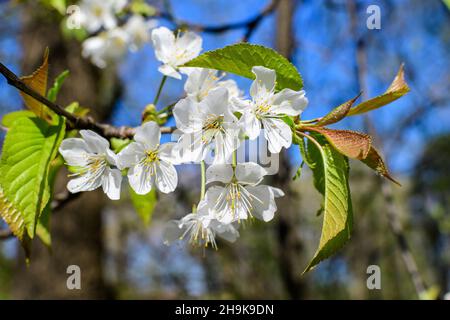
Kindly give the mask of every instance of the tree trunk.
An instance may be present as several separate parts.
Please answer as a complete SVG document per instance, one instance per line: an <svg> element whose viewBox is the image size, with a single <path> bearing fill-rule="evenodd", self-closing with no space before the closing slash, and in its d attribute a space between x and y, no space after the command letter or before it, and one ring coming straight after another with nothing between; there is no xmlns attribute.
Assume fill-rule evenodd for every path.
<svg viewBox="0 0 450 320"><path fill-rule="evenodd" d="M102 221L101 214L104 203L104 195L100 192L92 192L84 194L59 211L53 212L51 220L52 247L50 251L36 239L33 245L30 266L26 268L23 255L19 254L17 270L15 274L13 294L15 298L24 299L63 299L72 298L99 299L111 297L103 279L102 238ZM71 72L57 100L64 106L73 101L79 101L81 105L92 108L92 113L100 120L107 119L117 96L117 81L112 70L107 74L96 69L81 57L80 44L73 40L64 39L58 29L59 21L37 2L30 2L24 5L21 42L23 50L22 74L31 74L41 62L45 47L50 49L50 67L49 84L53 81L54 77L67 68ZM81 270L81 290L68 290L66 283L68 276L66 272L69 265L78 265ZM57 178L56 192L65 188L67 171Z"/></svg>

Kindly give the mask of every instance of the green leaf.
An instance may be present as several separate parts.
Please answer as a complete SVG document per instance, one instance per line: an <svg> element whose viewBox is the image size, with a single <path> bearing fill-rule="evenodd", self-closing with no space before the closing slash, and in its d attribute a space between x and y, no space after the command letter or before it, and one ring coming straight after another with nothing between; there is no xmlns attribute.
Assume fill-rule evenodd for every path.
<svg viewBox="0 0 450 320"><path fill-rule="evenodd" d="M145 224L145 225L149 225L151 220L154 209L157 202L157 193L154 187L148 194L144 195L138 195L130 186L129 191L131 200L134 207L139 216Z"/></svg>
<svg viewBox="0 0 450 320"><path fill-rule="evenodd" d="M323 137L318 134L311 134L321 146L318 146L308 139L307 152L313 163L312 169L314 178L314 183L317 190L324 196L323 215L323 223L321 236L318 248L314 256L304 272L306 272L310 270L323 260L331 256L347 242L351 235L353 217L350 191L348 182L349 170L348 159L333 148Z"/></svg>
<svg viewBox="0 0 450 320"><path fill-rule="evenodd" d="M111 138L111 146L112 150L116 153L118 153L122 150L133 141L129 139L127 139Z"/></svg>
<svg viewBox="0 0 450 320"><path fill-rule="evenodd" d="M38 93L42 96L46 96L47 89L48 75L48 65L49 50L47 47L44 54L43 62L39 68L29 76L20 77L21 81L29 87ZM36 115L50 123L52 122L56 115L52 110L43 104L27 94L21 91L18 92L22 97L24 101L26 107L35 113Z"/></svg>
<svg viewBox="0 0 450 320"><path fill-rule="evenodd" d="M39 218L38 226L37 224L36 234L47 247L51 248L51 243L50 222L52 210L52 197L54 193L54 186L57 175L64 163L64 161L61 155L58 155L51 163L48 178L50 189L50 193L51 197Z"/></svg>
<svg viewBox="0 0 450 320"><path fill-rule="evenodd" d="M35 116L31 117L21 117L15 120L6 135L3 147L3 151L0 163L0 184L3 190L4 198L16 209L17 213L23 220L27 233L30 238L34 237L38 220L42 212L50 199L50 187L48 179L50 163L55 157L61 141L64 136L65 128L64 120L61 117L58 125L50 125L46 121Z"/></svg>
<svg viewBox="0 0 450 320"><path fill-rule="evenodd" d="M56 10L62 15L64 16L66 13L66 0L44 0L44 4L45 4Z"/></svg>
<svg viewBox="0 0 450 320"><path fill-rule="evenodd" d="M47 97L50 101L55 102L58 94L65 80L68 76L70 72L67 70L65 70L56 78L53 85L48 92Z"/></svg>
<svg viewBox="0 0 450 320"><path fill-rule="evenodd" d="M308 153L306 149L306 144L304 139L305 138L296 136L296 141L299 146L299 148L302 158L303 162L304 162L311 168L315 166L315 164L311 158L310 160L310 156Z"/></svg>
<svg viewBox="0 0 450 320"><path fill-rule="evenodd" d="M33 117L34 115L35 114L31 111L27 110L18 110L20 111L15 111L7 114L3 116L2 121L2 125L6 127L6 128L10 128L15 120L22 117Z"/></svg>
<svg viewBox="0 0 450 320"><path fill-rule="evenodd" d="M350 116L356 115L368 112L377 109L398 99L410 91L408 86L404 79L404 75L403 64L402 64L395 78L389 87L386 92L381 95L363 102L350 110L347 115Z"/></svg>
<svg viewBox="0 0 450 320"><path fill-rule="evenodd" d="M354 131L348 130L337 130L320 127L309 127L308 129L322 134L335 149L344 155L348 157L360 160L364 159L367 157L372 144L372 140L370 136L366 134Z"/></svg>
<svg viewBox="0 0 450 320"><path fill-rule="evenodd" d="M362 162L382 176L386 178L399 186L401 186L401 184L392 177L389 172L382 158L377 149L376 149L372 146L370 149L366 158L361 160Z"/></svg>
<svg viewBox="0 0 450 320"><path fill-rule="evenodd" d="M156 8L150 5L143 0L133 0L130 5L130 11L134 14L143 15L148 17L149 16L154 16L157 12Z"/></svg>
<svg viewBox="0 0 450 320"><path fill-rule="evenodd" d="M206 52L186 63L184 67L198 67L215 69L235 74L252 79L256 78L251 71L253 66L263 66L275 70L277 75L277 90L288 88L295 90L300 90L303 86L303 82L301 77L294 65L290 63L287 59L272 49L263 46L244 43L232 45L216 50Z"/></svg>
<svg viewBox="0 0 450 320"><path fill-rule="evenodd" d="M82 107L80 106L78 102L72 102L72 103L68 105L65 109L67 111L79 117L83 117L87 115L88 114L90 110L88 108Z"/></svg>
<svg viewBox="0 0 450 320"><path fill-rule="evenodd" d="M47 204L40 217L36 228L36 234L43 243L46 246L50 248L51 246L50 222L51 210L50 211L51 202L50 200Z"/></svg>
<svg viewBox="0 0 450 320"><path fill-rule="evenodd" d="M318 126L323 126L332 124L338 122L347 116L347 115L355 101L358 99L361 94L361 92L359 95L352 99L340 105L334 109L329 113L320 119L315 125Z"/></svg>
<svg viewBox="0 0 450 320"><path fill-rule="evenodd" d="M300 178L301 176L303 167L305 162L303 161L302 161L299 167L296 172L295 176L293 178L294 181Z"/></svg>

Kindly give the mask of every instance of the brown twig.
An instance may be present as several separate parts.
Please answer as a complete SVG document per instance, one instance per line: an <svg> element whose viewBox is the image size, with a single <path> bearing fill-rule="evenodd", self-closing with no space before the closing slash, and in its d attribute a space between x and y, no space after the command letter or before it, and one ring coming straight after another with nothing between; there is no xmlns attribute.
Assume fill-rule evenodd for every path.
<svg viewBox="0 0 450 320"><path fill-rule="evenodd" d="M224 24L216 26L212 26L197 24L181 20L176 18L172 13L167 10L167 12L157 12L156 17L162 18L175 24L177 28L184 28L195 31L199 32L212 33L214 34L221 33L233 30L241 29L245 30L243 41L247 41L251 36L263 19L270 14L275 11L280 1L281 0L272 0L256 15L249 19L233 23Z"/></svg>
<svg viewBox="0 0 450 320"><path fill-rule="evenodd" d="M3 229L1 230L0 231L0 240L7 240L15 236L13 234L9 229Z"/></svg>
<svg viewBox="0 0 450 320"><path fill-rule="evenodd" d="M108 124L98 123L91 117L79 117L69 112L56 103L49 100L28 86L15 74L3 64L0 62L0 72L6 79L9 85L14 87L35 99L43 104L59 115L65 117L68 121L69 128L78 129L87 129L92 130L107 138L115 137L124 139L133 137L135 133L135 128L122 126L123 127L116 127ZM169 133L173 132L174 128L170 127L161 127L161 133Z"/></svg>

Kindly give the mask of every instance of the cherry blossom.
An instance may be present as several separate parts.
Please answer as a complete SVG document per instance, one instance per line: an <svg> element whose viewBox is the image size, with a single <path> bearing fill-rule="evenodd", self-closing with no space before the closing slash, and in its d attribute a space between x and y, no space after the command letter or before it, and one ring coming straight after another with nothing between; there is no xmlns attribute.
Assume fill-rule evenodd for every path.
<svg viewBox="0 0 450 320"><path fill-rule="evenodd" d="M276 76L276 71L260 66L256 66L251 69L256 77L251 86L250 93L252 100L241 100L234 97L233 102L242 113L240 122L245 132L251 140L256 139L259 135L262 128L264 129L264 136L268 142L268 148L271 153L279 153L282 147L288 148L292 143L292 135L291 128L283 120L283 116L298 116L306 107L308 102L304 90L296 91L286 88L277 93L275 92Z"/></svg>
<svg viewBox="0 0 450 320"><path fill-rule="evenodd" d="M213 165L208 168L206 172L207 183L220 182L225 186L213 186L208 189L206 193L206 200L211 210L220 222L225 223L231 223L235 221L244 220L253 217L266 221L272 220L277 209L275 198L284 196L283 190L265 185L259 185L263 178L267 173L265 169L253 162L238 163L235 168L227 164Z"/></svg>
<svg viewBox="0 0 450 320"><path fill-rule="evenodd" d="M185 63L199 55L202 49L202 38L193 32L178 33L176 36L172 31L165 27L161 27L153 29L151 37L154 46L156 58L164 64L157 69L164 75L178 79L181 79L181 75L178 68Z"/></svg>
<svg viewBox="0 0 450 320"><path fill-rule="evenodd" d="M117 156L114 152L110 150L108 141L94 132L89 130L80 130L80 134L82 138L70 138L62 141L59 151L65 160L66 164L76 171L71 176L77 177L68 182L67 187L71 193L77 193L83 191L91 191L101 187L110 199L115 200L120 199L120 190L122 178L121 172L116 168L117 164Z"/></svg>
<svg viewBox="0 0 450 320"><path fill-rule="evenodd" d="M126 146L118 155L120 168L129 168L127 176L131 187L136 193L141 195L149 193L154 185L163 193L169 193L175 190L178 182L178 177L174 165L175 160L172 154L173 143L160 144L160 140L161 134L159 126L154 122L147 122L137 129L134 138L135 141Z"/></svg>

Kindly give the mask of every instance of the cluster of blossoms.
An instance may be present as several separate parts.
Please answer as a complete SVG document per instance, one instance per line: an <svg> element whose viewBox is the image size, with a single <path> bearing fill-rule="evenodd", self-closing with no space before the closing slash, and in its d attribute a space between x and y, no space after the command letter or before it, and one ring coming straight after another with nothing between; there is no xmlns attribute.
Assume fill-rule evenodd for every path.
<svg viewBox="0 0 450 320"><path fill-rule="evenodd" d="M105 68L110 62L115 62L122 58L129 50L134 52L141 48L145 43L149 41L151 29L156 26L156 21L152 20L145 20L143 16L138 14L133 14L124 24L120 26L118 20L117 15L122 13L128 4L128 0L82 0L79 5L80 9L75 18L80 25L85 28L87 32L95 35L88 38L82 43L83 52L83 56L90 59L92 63L101 68Z"/></svg>
<svg viewBox="0 0 450 320"><path fill-rule="evenodd" d="M236 151L245 139L254 140L263 132L270 153L279 153L283 147L288 148L292 142L292 130L283 120L286 116L299 116L308 103L304 92L287 89L276 92L276 72L258 65L252 69L255 79L250 88L250 99L246 99L233 80L223 80L224 75L215 70L179 67L202 51L202 38L191 32L175 34L164 26L153 30L151 36L157 59L163 63L158 70L165 75L180 80L184 73L187 77L184 88L187 96L175 104L173 111L177 129L181 132L176 142L160 144L161 134L159 126L154 122L146 122L136 130L134 141L117 154L110 150L108 141L90 130L80 132L82 138L71 138L63 141L60 151L69 166L75 167L74 174L76 178L67 183L69 191L76 192L93 190L101 186L110 199L119 199L123 172L127 170L127 180L137 194L147 194L154 187L165 194L175 190L178 180L175 165L186 163L202 163L204 168L206 155L213 154L213 162L205 171L205 183L208 188L192 211L180 220L173 220L168 223L165 234L165 243L169 244L178 239L189 238L191 244L216 247L216 236L232 242L239 236L239 222L253 218L270 221L277 210L275 199L284 195L282 190L261 183L268 172L255 162L237 162Z"/></svg>

